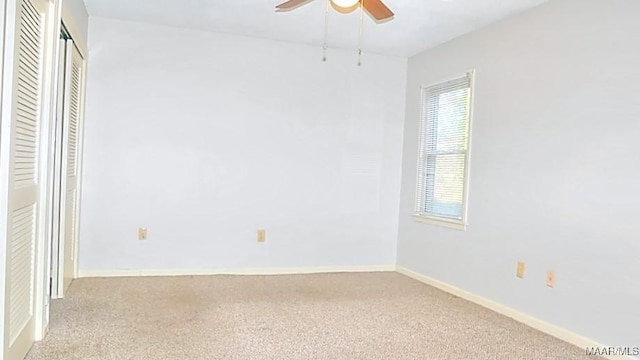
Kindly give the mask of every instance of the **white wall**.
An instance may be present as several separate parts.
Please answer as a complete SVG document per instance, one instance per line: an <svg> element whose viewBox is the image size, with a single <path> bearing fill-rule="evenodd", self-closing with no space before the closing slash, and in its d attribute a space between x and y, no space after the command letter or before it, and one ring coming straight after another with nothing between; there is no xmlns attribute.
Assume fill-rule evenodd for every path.
<svg viewBox="0 0 640 360"><path fill-rule="evenodd" d="M640 346L640 291L640 243L636 224L640 209L640 73L640 47L637 36L640 32L640 2L633 0L554 1L418 55L409 60L398 255L400 265L519 310L607 345ZM414 202L420 99L419 86L471 69L476 68L475 114L472 133L470 197L467 232L462 232L414 222L411 216ZM527 261L526 279L515 279L517 260ZM556 288L545 287L546 269L556 270Z"/></svg>
<svg viewBox="0 0 640 360"><path fill-rule="evenodd" d="M92 58L88 74L83 194L80 245L80 267L85 270L239 268L378 265L395 263L400 182L402 128L404 115L406 59L380 56L365 56L363 67L356 67L356 52L330 51L328 63L321 62L321 48L91 17L89 50ZM147 226L149 241L137 241L137 228ZM257 228L267 229L267 243L256 242Z"/></svg>

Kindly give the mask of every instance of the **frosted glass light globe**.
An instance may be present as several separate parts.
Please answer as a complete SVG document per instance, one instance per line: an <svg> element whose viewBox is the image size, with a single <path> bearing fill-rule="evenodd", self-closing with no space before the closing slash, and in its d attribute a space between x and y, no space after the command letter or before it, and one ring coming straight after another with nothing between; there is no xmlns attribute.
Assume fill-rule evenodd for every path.
<svg viewBox="0 0 640 360"><path fill-rule="evenodd" d="M343 8L350 8L354 6L358 3L359 3L359 0L331 0L332 3L338 7Z"/></svg>

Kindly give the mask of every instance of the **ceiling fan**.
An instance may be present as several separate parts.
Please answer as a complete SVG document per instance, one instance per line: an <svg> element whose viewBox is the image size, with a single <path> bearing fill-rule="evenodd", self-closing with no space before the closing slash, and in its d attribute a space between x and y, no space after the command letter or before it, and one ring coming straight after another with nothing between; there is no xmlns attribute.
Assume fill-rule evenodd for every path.
<svg viewBox="0 0 640 360"><path fill-rule="evenodd" d="M327 49L328 25L329 5L341 13L348 13L359 8L360 10L360 25L359 29L360 35L360 44L358 52L358 66L361 65L363 37L363 20L365 11L373 18L375 22L380 23L388 21L393 19L394 13L380 0L326 0L325 15L325 32L323 49L324 49L323 61L327 61ZM276 6L276 12L282 12L291 11L309 3L314 0L289 0Z"/></svg>
<svg viewBox="0 0 640 360"><path fill-rule="evenodd" d="M341 12L349 12L361 6L375 21L380 22L392 19L395 14L380 0L330 0L332 6L337 10ZM281 12L294 10L314 0L289 0L276 6L276 11Z"/></svg>

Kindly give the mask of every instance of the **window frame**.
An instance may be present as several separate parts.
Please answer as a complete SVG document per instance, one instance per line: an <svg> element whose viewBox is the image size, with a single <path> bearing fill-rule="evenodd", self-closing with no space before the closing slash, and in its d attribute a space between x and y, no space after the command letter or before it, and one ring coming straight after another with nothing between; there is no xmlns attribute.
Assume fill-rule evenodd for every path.
<svg viewBox="0 0 640 360"><path fill-rule="evenodd" d="M416 183L415 204L413 216L415 221L419 222L462 231L466 231L468 223L468 207L469 191L471 154L472 146L472 131L475 88L475 70L471 69L464 73L459 73L445 79L425 85L420 86L420 114L418 140L418 148L416 174ZM467 145L464 169L462 210L462 217L460 220L421 212L426 200L426 186L422 184L421 179L420 169L425 169L427 158L421 151L426 148L424 127L428 126L425 114L427 110L427 103L425 100L425 92L434 87L466 76L469 80L469 96Z"/></svg>

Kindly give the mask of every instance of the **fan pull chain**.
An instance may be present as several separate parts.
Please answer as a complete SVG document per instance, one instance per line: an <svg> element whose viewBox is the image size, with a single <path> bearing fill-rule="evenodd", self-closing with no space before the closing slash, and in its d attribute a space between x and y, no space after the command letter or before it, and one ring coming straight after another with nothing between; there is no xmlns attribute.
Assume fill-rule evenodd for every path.
<svg viewBox="0 0 640 360"><path fill-rule="evenodd" d="M328 32L329 14L330 0L326 0L325 11L325 25L324 34L323 53L323 57L322 61L326 62L327 60L327 54L328 44L327 46L328 40Z"/></svg>
<svg viewBox="0 0 640 360"><path fill-rule="evenodd" d="M362 56L363 52L362 50L363 46L364 16L364 1L366 0L360 0L360 14L359 35L359 44L358 57L358 61L357 66L361 66L362 62Z"/></svg>

